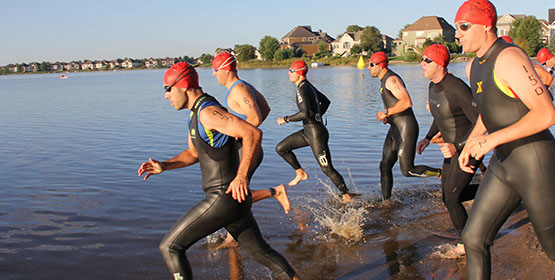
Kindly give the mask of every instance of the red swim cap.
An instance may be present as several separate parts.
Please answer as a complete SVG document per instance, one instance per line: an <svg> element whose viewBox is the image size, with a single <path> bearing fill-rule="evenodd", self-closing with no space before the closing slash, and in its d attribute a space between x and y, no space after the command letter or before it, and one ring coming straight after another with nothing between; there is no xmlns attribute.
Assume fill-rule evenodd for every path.
<svg viewBox="0 0 555 280"><path fill-rule="evenodd" d="M293 62L291 66L290 65L290 70L292 70L298 74L302 76L306 76L308 69L306 62L302 60L298 60L294 62Z"/></svg>
<svg viewBox="0 0 555 280"><path fill-rule="evenodd" d="M496 26L497 19L497 15L495 6L490 2L486 0L468 0L462 4L457 13L455 19L455 23L461 21L465 21L470 23L477 24L494 27Z"/></svg>
<svg viewBox="0 0 555 280"><path fill-rule="evenodd" d="M540 64L542 64L551 59L552 57L553 59L553 54L547 49L545 48L543 48L539 50L537 54L537 59Z"/></svg>
<svg viewBox="0 0 555 280"><path fill-rule="evenodd" d="M172 85L175 87L187 89L192 88L199 88L198 78L198 74L192 66L185 62L178 62L180 63L173 64L166 72L164 76L164 84L168 85Z"/></svg>
<svg viewBox="0 0 555 280"><path fill-rule="evenodd" d="M214 57L212 64L213 69L221 70L220 69L231 71L236 71L236 65L237 65L235 57L229 52L222 52Z"/></svg>
<svg viewBox="0 0 555 280"><path fill-rule="evenodd" d="M387 55L383 52L376 52L370 57L369 62L371 63L378 64L379 66L384 68L388 66L388 60Z"/></svg>
<svg viewBox="0 0 555 280"><path fill-rule="evenodd" d="M499 37L501 38L507 42L507 43L511 43L512 44L513 42L512 38L506 35Z"/></svg>
<svg viewBox="0 0 555 280"><path fill-rule="evenodd" d="M424 55L431 59L433 61L437 64L443 67L447 67L449 63L450 59L450 55L448 49L444 45L440 44L433 44L428 47L425 51Z"/></svg>

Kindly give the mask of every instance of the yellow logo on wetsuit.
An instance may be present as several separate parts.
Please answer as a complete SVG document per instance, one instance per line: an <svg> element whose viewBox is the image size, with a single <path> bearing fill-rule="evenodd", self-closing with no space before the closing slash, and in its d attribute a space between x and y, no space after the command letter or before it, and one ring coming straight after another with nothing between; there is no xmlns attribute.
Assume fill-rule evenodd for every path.
<svg viewBox="0 0 555 280"><path fill-rule="evenodd" d="M380 88L380 93L383 94L383 87Z"/></svg>
<svg viewBox="0 0 555 280"><path fill-rule="evenodd" d="M477 88L476 94L482 93L483 89L482 91L482 87L483 81L479 81L481 82L477 82L478 90Z"/></svg>

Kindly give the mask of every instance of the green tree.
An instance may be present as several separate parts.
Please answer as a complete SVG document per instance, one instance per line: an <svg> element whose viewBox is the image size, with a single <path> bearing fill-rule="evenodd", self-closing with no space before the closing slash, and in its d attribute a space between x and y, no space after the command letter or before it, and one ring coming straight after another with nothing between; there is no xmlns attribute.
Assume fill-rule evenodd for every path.
<svg viewBox="0 0 555 280"><path fill-rule="evenodd" d="M50 69L50 63L46 62L43 62L39 64L39 68L38 71L45 72L45 71L49 71Z"/></svg>
<svg viewBox="0 0 555 280"><path fill-rule="evenodd" d="M283 51L285 50L276 50L274 54L274 55L273 59L279 61L283 60L287 58L287 54Z"/></svg>
<svg viewBox="0 0 555 280"><path fill-rule="evenodd" d="M196 59L192 57L186 56L186 55L182 57L181 60L182 61L186 62L190 64L194 64L196 63Z"/></svg>
<svg viewBox="0 0 555 280"><path fill-rule="evenodd" d="M7 67L2 67L0 70L0 75L5 75L9 74L9 71Z"/></svg>
<svg viewBox="0 0 555 280"><path fill-rule="evenodd" d="M360 46L362 50L369 52L375 52L384 50L384 46L382 38L379 29L373 26L368 26L363 29L363 32L361 36L361 41Z"/></svg>
<svg viewBox="0 0 555 280"><path fill-rule="evenodd" d="M259 51L262 57L266 60L271 60L273 59L276 52L276 51L280 49L280 45L278 40L275 38L270 36L266 36L261 39L259 46Z"/></svg>
<svg viewBox="0 0 555 280"><path fill-rule="evenodd" d="M207 64L211 63L214 57L212 55L208 54L202 54L200 57L200 59L202 63L203 64Z"/></svg>
<svg viewBox="0 0 555 280"><path fill-rule="evenodd" d="M346 32L356 32L364 29L358 25L349 25L348 27L347 25Z"/></svg>
<svg viewBox="0 0 555 280"><path fill-rule="evenodd" d="M332 53L329 51L329 47L328 44L324 43L325 42L320 42L318 45L318 52L314 54L314 58L319 58L328 56Z"/></svg>
<svg viewBox="0 0 555 280"><path fill-rule="evenodd" d="M351 55L356 54L360 54L362 51L361 47L357 44L358 45L354 45L350 50Z"/></svg>
<svg viewBox="0 0 555 280"><path fill-rule="evenodd" d="M533 16L528 16L524 18L517 19L512 23L511 28L508 35L512 38L514 43L518 45L530 56L535 56L538 50L542 48L543 44L541 40L541 25L539 21Z"/></svg>
<svg viewBox="0 0 555 280"><path fill-rule="evenodd" d="M255 53L257 49L253 46L248 44L243 44L245 45L235 45L234 48L235 55L238 61L242 62L255 59L256 57Z"/></svg>
<svg viewBox="0 0 555 280"><path fill-rule="evenodd" d="M293 57L298 58L305 56L305 53L303 49L299 47L297 47L293 49Z"/></svg>

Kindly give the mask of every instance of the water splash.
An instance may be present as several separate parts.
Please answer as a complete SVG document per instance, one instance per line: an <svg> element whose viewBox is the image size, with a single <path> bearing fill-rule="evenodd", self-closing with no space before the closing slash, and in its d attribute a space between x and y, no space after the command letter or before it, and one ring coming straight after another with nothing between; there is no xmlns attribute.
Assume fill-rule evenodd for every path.
<svg viewBox="0 0 555 280"><path fill-rule="evenodd" d="M311 213L320 230L316 232L317 238L329 241L335 239L339 239L351 243L360 242L363 238L363 226L367 212L358 201L344 203L338 195L336 189L332 186L324 182L319 178L317 178L324 187L327 198L323 200L319 199L309 198L307 202L303 207ZM354 190L356 193L356 185Z"/></svg>

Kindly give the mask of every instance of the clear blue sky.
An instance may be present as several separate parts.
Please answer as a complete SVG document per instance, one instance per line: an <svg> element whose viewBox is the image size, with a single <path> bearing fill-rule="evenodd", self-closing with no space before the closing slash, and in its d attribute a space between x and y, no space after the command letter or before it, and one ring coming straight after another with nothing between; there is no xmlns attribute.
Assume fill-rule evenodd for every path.
<svg viewBox="0 0 555 280"><path fill-rule="evenodd" d="M204 53L212 53L218 47L232 47L236 44L250 44L258 47L260 39L268 34L279 39L297 25L311 25L314 30L321 29L334 37L344 32L347 25L375 26L384 34L394 38L405 24L413 23L422 16L441 16L451 23L462 0L378 1L363 0L339 1L320 1L286 0L277 1L253 0L222 1L218 0L154 0L150 1L142 0L0 0L0 17L2 21L0 51L0 65L48 61L97 60L129 57L136 58L190 56L197 57ZM555 8L554 0L496 0L495 4L499 15L507 13L533 15L540 19L547 19L549 8Z"/></svg>

